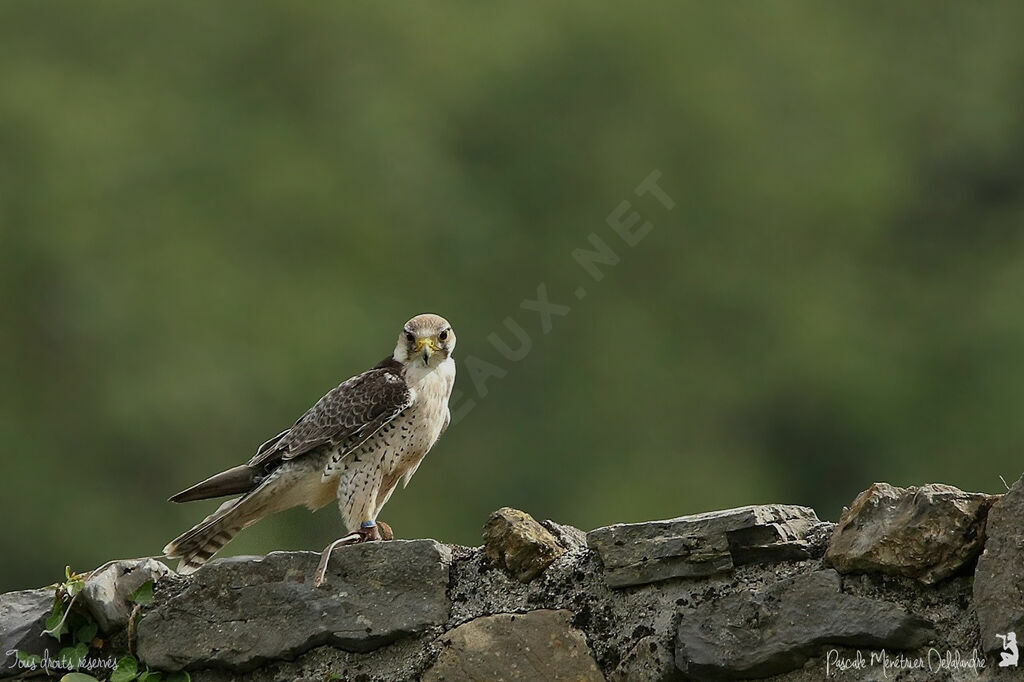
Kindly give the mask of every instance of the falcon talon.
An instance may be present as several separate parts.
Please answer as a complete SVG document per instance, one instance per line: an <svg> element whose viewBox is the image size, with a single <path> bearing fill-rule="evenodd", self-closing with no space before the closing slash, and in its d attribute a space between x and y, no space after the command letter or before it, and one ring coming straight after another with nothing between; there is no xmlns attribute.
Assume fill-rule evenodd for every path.
<svg viewBox="0 0 1024 682"><path fill-rule="evenodd" d="M359 531L356 531L361 538L360 542L380 541L382 537L380 530L376 524L372 526L367 526L361 527Z"/></svg>
<svg viewBox="0 0 1024 682"><path fill-rule="evenodd" d="M323 553L314 584L323 585L331 550L341 545L395 538L390 526L379 521L363 528L364 519L375 519L400 483L406 486L423 460L449 425L451 412L448 405L455 379L455 334L449 322L436 314L424 314L411 318L404 326L391 355L369 370L346 380L330 391L289 428L263 442L249 462L213 476L173 496L170 501L182 502L232 496L207 518L168 544L162 552L170 558L180 558L178 573L189 575L207 562L242 529L270 515L299 505L317 510L336 499L348 535L331 544Z"/></svg>
<svg viewBox="0 0 1024 682"><path fill-rule="evenodd" d="M369 522L364 522L358 530L335 541L322 552L315 577L314 587L321 587L326 582L326 573L330 557L334 550L339 547L360 544L366 542L380 541L384 539L377 524L365 525Z"/></svg>
<svg viewBox="0 0 1024 682"><path fill-rule="evenodd" d="M334 550L338 547L357 544L365 540L363 534L358 533L352 533L333 542L321 553L321 557L316 571L313 584L314 588L318 588L324 585L326 581L326 575L330 557Z"/></svg>

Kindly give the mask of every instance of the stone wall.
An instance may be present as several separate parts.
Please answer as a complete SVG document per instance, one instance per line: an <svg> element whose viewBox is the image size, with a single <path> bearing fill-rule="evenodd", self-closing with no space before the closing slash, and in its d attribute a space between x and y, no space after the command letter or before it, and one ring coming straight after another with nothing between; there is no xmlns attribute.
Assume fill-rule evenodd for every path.
<svg viewBox="0 0 1024 682"><path fill-rule="evenodd" d="M1002 497L974 494L939 485L902 489L878 483L857 498L836 525L818 520L812 509L788 505L754 506L655 522L612 526L587 533L506 508L495 513L485 526L483 548L447 546L431 540L395 541L340 548L333 555L325 585L311 585L319 555L307 551L218 560L186 579L151 560L115 563L91 578L78 601L104 633L91 655L115 657L131 651L142 664L161 671L189 670L193 680L581 680L770 679L783 681L1024 679L1018 668L1000 668L1003 635L1024 629L1024 481ZM37 653L54 642L40 633L53 602L53 589L0 594L0 636L4 649ZM128 596L149 579L156 581L153 603L134 608ZM0 676L27 672L4 668Z"/></svg>

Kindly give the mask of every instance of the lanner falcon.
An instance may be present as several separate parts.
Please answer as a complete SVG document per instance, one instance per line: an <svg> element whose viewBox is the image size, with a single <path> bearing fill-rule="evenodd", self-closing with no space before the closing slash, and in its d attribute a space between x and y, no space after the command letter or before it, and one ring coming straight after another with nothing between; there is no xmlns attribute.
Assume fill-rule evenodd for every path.
<svg viewBox="0 0 1024 682"><path fill-rule="evenodd" d="M323 583L330 552L338 545L393 538L391 528L376 518L401 479L406 486L425 456L450 423L449 402L456 371L452 354L457 340L449 322L433 313L415 316L405 324L392 355L373 368L341 383L316 402L293 426L263 443L249 462L213 476L169 498L174 503L242 494L222 504L214 513L163 548L167 558L180 558L179 573L189 574L203 565L241 530L270 515L302 504L315 511L337 498L347 535L325 549L317 572L316 585Z"/></svg>

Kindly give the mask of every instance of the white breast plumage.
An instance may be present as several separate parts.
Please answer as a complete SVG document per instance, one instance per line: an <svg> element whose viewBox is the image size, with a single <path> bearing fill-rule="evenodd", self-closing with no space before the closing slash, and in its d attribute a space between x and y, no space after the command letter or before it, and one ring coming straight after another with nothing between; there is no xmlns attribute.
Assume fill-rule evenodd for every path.
<svg viewBox="0 0 1024 682"><path fill-rule="evenodd" d="M450 322L435 314L425 313L409 319L399 332L392 355L364 372L346 379L324 395L291 426L265 441L247 463L224 471L173 496L173 501L189 501L242 493L163 548L167 556L180 558L179 572L188 573L201 567L239 531L269 515L300 505L318 510L336 496L342 520L349 533L325 549L313 585L322 585L327 575L327 561L333 548L346 544L393 538L390 525L376 518L402 479L407 483L451 420L448 404L455 378L455 364L451 357L457 343Z"/></svg>
<svg viewBox="0 0 1024 682"><path fill-rule="evenodd" d="M455 371L454 360L448 359L430 372L419 368L409 368L405 376L412 397L411 405L361 446L349 453L333 452L323 471L323 479L335 478L357 465L367 462L379 463L383 480L398 474L406 485L425 455L441 435L450 418L448 403L454 382Z"/></svg>

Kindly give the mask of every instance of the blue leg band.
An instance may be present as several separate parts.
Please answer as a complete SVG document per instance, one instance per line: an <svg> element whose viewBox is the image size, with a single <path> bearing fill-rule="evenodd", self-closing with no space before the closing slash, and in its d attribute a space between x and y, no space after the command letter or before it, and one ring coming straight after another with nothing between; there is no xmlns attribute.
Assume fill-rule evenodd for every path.
<svg viewBox="0 0 1024 682"><path fill-rule="evenodd" d="M370 520L372 521L365 521L361 523L361 528L371 528L377 525L375 520Z"/></svg>

